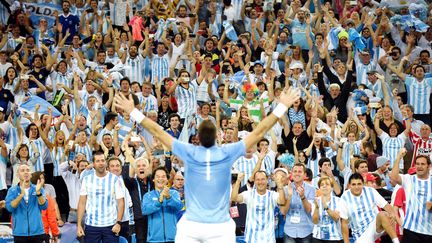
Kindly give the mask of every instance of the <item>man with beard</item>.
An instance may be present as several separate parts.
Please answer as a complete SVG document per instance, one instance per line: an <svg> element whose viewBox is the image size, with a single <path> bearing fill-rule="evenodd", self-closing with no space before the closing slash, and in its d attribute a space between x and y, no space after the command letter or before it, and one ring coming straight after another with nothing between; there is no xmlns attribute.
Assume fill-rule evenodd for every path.
<svg viewBox="0 0 432 243"><path fill-rule="evenodd" d="M138 82L141 86L145 80L144 76L145 56L146 51L142 51L146 42L148 42L148 30L145 34L145 40L139 46L136 44L130 46L128 54L126 51L122 54L122 62L125 66L124 71L126 77L128 77L131 82Z"/></svg>
<svg viewBox="0 0 432 243"><path fill-rule="evenodd" d="M84 242L88 243L99 242L118 242L119 239L118 234L120 233L123 214L125 205L124 194L119 177L107 171L107 164L103 152L95 152L93 159L94 170L88 175L83 178L80 193L80 197L78 205L77 234L78 237L84 237ZM82 225L84 214L85 212L85 229Z"/></svg>
<svg viewBox="0 0 432 243"><path fill-rule="evenodd" d="M58 18L58 23L56 24L61 24L62 26L62 33L64 37L65 35L67 30L69 30L70 36L66 39L66 43L70 43L71 42L74 35L78 34L78 29L80 24L80 20L77 16L70 13L70 6L71 6L70 2L66 0L67 1L63 1L62 5L63 13Z"/></svg>
<svg viewBox="0 0 432 243"><path fill-rule="evenodd" d="M47 77L49 76L51 68L51 65L48 65L48 61L46 67L44 67L43 58L40 54L37 54L33 56L32 63L33 68L29 75L33 75L39 82L45 86ZM38 86L36 82L30 82L29 84L29 88L38 88ZM42 92L37 95L45 100L45 92Z"/></svg>
<svg viewBox="0 0 432 243"><path fill-rule="evenodd" d="M389 177L398 184L402 186L406 194L406 216L403 223L403 238L402 242L406 243L409 242L415 243L424 242L431 242L432 238L432 231L430 230L432 227L432 179L430 172L431 161L428 156L420 155L416 156L414 161L415 161L414 167L416 170L416 174L412 175L406 174L399 174L399 168L400 158L403 158L406 154L406 149L402 148L399 152Z"/></svg>

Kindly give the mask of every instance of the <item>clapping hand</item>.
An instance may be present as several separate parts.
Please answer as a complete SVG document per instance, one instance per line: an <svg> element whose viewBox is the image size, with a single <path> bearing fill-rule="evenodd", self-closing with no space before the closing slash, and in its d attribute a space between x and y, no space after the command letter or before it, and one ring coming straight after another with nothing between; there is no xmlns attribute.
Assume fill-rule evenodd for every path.
<svg viewBox="0 0 432 243"><path fill-rule="evenodd" d="M38 179L36 187L36 193L39 194L41 189L45 182L44 178L39 178L41 179Z"/></svg>

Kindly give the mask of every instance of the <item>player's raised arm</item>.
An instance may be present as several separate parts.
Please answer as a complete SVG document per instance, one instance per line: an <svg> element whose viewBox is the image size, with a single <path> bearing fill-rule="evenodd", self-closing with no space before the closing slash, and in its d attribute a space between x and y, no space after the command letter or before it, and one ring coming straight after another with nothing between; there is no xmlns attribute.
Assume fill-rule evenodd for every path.
<svg viewBox="0 0 432 243"><path fill-rule="evenodd" d="M259 124L249 135L245 137L244 141L247 149L249 148L257 143L265 134L269 129L271 129L278 119L282 117L287 111L289 107L291 107L294 102L300 98L300 90L292 88L286 89L281 93L280 98L280 102L269 116L268 116L262 121Z"/></svg>

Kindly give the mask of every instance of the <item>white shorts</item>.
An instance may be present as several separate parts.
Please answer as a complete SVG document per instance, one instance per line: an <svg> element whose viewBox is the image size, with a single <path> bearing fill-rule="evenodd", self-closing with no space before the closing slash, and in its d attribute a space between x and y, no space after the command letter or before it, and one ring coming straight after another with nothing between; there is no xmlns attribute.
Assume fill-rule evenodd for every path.
<svg viewBox="0 0 432 243"><path fill-rule="evenodd" d="M374 243L378 238L382 236L385 232L384 229L382 232L378 233L376 229L376 217L369 225L366 230L360 237L356 239L355 243Z"/></svg>
<svg viewBox="0 0 432 243"><path fill-rule="evenodd" d="M194 222L189 220L188 221L184 215L177 224L177 230L175 240L176 243L236 243L235 227L235 223L231 218L229 221L222 223L204 223Z"/></svg>

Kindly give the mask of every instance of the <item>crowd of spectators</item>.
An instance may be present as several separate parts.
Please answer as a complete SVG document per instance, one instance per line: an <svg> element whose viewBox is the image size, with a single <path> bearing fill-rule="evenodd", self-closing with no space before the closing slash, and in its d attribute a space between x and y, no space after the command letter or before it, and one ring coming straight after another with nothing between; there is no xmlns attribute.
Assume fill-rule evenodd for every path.
<svg viewBox="0 0 432 243"><path fill-rule="evenodd" d="M236 223L236 235L247 242L350 242L375 242L432 242L432 112L432 4L422 0L403 1L389 0L222 0L19 0L0 0L0 194L1 222L11 223L12 229L4 231L15 237L15 242L58 242L64 224L76 225L78 238L87 234L85 242L117 241L119 235L130 242L174 242L177 223L187 209L188 195L184 193L184 163L120 107L114 105L114 97L121 95L133 99L136 107L176 139L199 146L198 127L208 119L217 129L217 147L243 140L278 104L281 93L290 87L301 89L301 99L297 100L260 141L232 164L232 189L230 214Z"/></svg>

